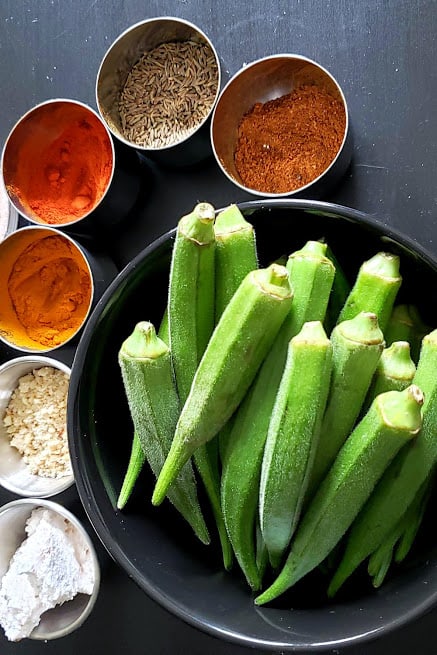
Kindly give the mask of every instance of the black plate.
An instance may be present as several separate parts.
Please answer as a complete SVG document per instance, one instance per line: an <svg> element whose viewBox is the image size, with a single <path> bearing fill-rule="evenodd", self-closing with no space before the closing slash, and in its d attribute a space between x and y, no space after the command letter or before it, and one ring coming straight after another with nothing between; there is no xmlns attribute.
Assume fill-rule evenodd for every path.
<svg viewBox="0 0 437 655"><path fill-rule="evenodd" d="M357 641L365 641L401 625L429 609L437 599L437 551L425 528L407 562L392 573L378 592L371 589L367 577L357 575L335 602L327 602L325 595L326 582L316 573L306 578L273 607L256 608L251 594L237 568L230 574L222 570L220 553L215 546L203 547L192 535L172 507L153 508L149 501L153 485L152 476L145 470L130 505L123 513L113 510L130 451L132 430L117 362L118 349L138 320L149 320L159 325L166 302L169 267L174 234L174 229L151 244L120 273L99 301L88 322L78 347L72 370L68 408L68 430L75 478L80 496L91 522L107 550L144 591L170 611L195 626L213 634L248 645L278 650L325 650ZM372 217L352 209L317 201L290 200L260 201L241 203L240 208L256 228L260 264L264 265L301 247L306 240L325 238L352 279L362 262L381 249L401 254L401 268L404 280L398 300L417 303L429 325L436 325L437 260L414 242L380 223Z"/></svg>

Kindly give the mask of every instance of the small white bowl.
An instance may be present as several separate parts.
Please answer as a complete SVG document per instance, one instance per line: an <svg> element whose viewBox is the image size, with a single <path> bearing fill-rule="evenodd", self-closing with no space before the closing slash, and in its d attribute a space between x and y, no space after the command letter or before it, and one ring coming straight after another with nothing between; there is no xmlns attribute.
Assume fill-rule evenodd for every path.
<svg viewBox="0 0 437 655"><path fill-rule="evenodd" d="M43 477L31 473L29 467L24 461L17 449L12 446L3 423L3 417L11 396L17 386L19 378L28 373L44 366L50 366L58 369L70 376L70 368L61 362L45 356L30 355L9 360L0 367L0 485L6 489L20 496L46 498L62 492L74 483L74 474L56 478Z"/></svg>
<svg viewBox="0 0 437 655"><path fill-rule="evenodd" d="M29 638L36 640L50 640L65 636L80 627L92 611L99 592L100 584L100 567L93 544L87 532L77 518L62 506L52 501L34 498L16 500L9 503L0 508L0 532L2 536L0 542L0 581L8 569L10 560L17 549L26 537L25 524L34 508L43 507L52 510L70 521L80 534L86 543L93 561L94 579L93 591L91 595L79 594L71 600L44 613L39 624L32 632Z"/></svg>

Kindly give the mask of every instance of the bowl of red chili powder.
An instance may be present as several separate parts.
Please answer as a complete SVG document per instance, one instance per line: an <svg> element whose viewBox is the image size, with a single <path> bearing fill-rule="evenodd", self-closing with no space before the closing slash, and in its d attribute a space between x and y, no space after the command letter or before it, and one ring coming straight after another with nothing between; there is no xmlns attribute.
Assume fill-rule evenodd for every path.
<svg viewBox="0 0 437 655"><path fill-rule="evenodd" d="M350 162L352 152L347 103L342 90L332 75L316 62L299 55L279 54L260 59L246 65L231 78L220 95L212 117L211 128L211 143L216 160L224 174L242 190L263 197L302 196L309 194L319 198L344 174Z"/></svg>
<svg viewBox="0 0 437 655"><path fill-rule="evenodd" d="M5 187L10 200L20 214L33 223L58 227L64 227L81 221L98 207L107 193L113 177L115 160L113 143L108 129L95 111L77 100L55 99L37 105L20 118L11 131L5 144L2 160L2 171Z"/></svg>

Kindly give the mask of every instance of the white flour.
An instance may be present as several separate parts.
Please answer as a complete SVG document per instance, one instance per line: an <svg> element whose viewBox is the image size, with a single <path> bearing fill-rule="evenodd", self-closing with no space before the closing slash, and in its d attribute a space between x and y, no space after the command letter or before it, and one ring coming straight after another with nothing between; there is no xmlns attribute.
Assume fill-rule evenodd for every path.
<svg viewBox="0 0 437 655"><path fill-rule="evenodd" d="M0 593L0 622L8 639L12 641L17 641L28 636L39 623L42 613L73 598L78 593L92 594L94 579L92 560L87 546L74 526L67 520L52 511L41 507L34 510L26 525L26 532L28 536L13 555L8 570L1 580Z"/></svg>

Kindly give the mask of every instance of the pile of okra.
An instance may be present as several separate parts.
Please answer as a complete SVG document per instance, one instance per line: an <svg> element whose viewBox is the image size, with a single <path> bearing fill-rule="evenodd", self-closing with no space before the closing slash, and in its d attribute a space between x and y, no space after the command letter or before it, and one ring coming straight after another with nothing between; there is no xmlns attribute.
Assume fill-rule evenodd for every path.
<svg viewBox="0 0 437 655"><path fill-rule="evenodd" d="M361 265L354 280L348 281L328 243L310 240L283 260L259 268L254 228L234 204L217 213L209 203L200 203L178 223L172 251L167 306L159 328L145 320L134 326L118 352L121 374L134 429L131 456L117 504L123 509L146 462L157 479L151 502L157 506L167 498L204 544L209 544L211 528L219 537L225 569L239 566L259 605L272 601L317 567L327 572L327 594L332 597L353 572L366 561L371 583L379 587L392 563L404 560L420 526L433 483L434 466L437 459L437 330L432 331L424 324L415 306L396 302L402 280L398 255L379 251ZM207 526L198 496L198 484L203 485L215 525Z"/></svg>

